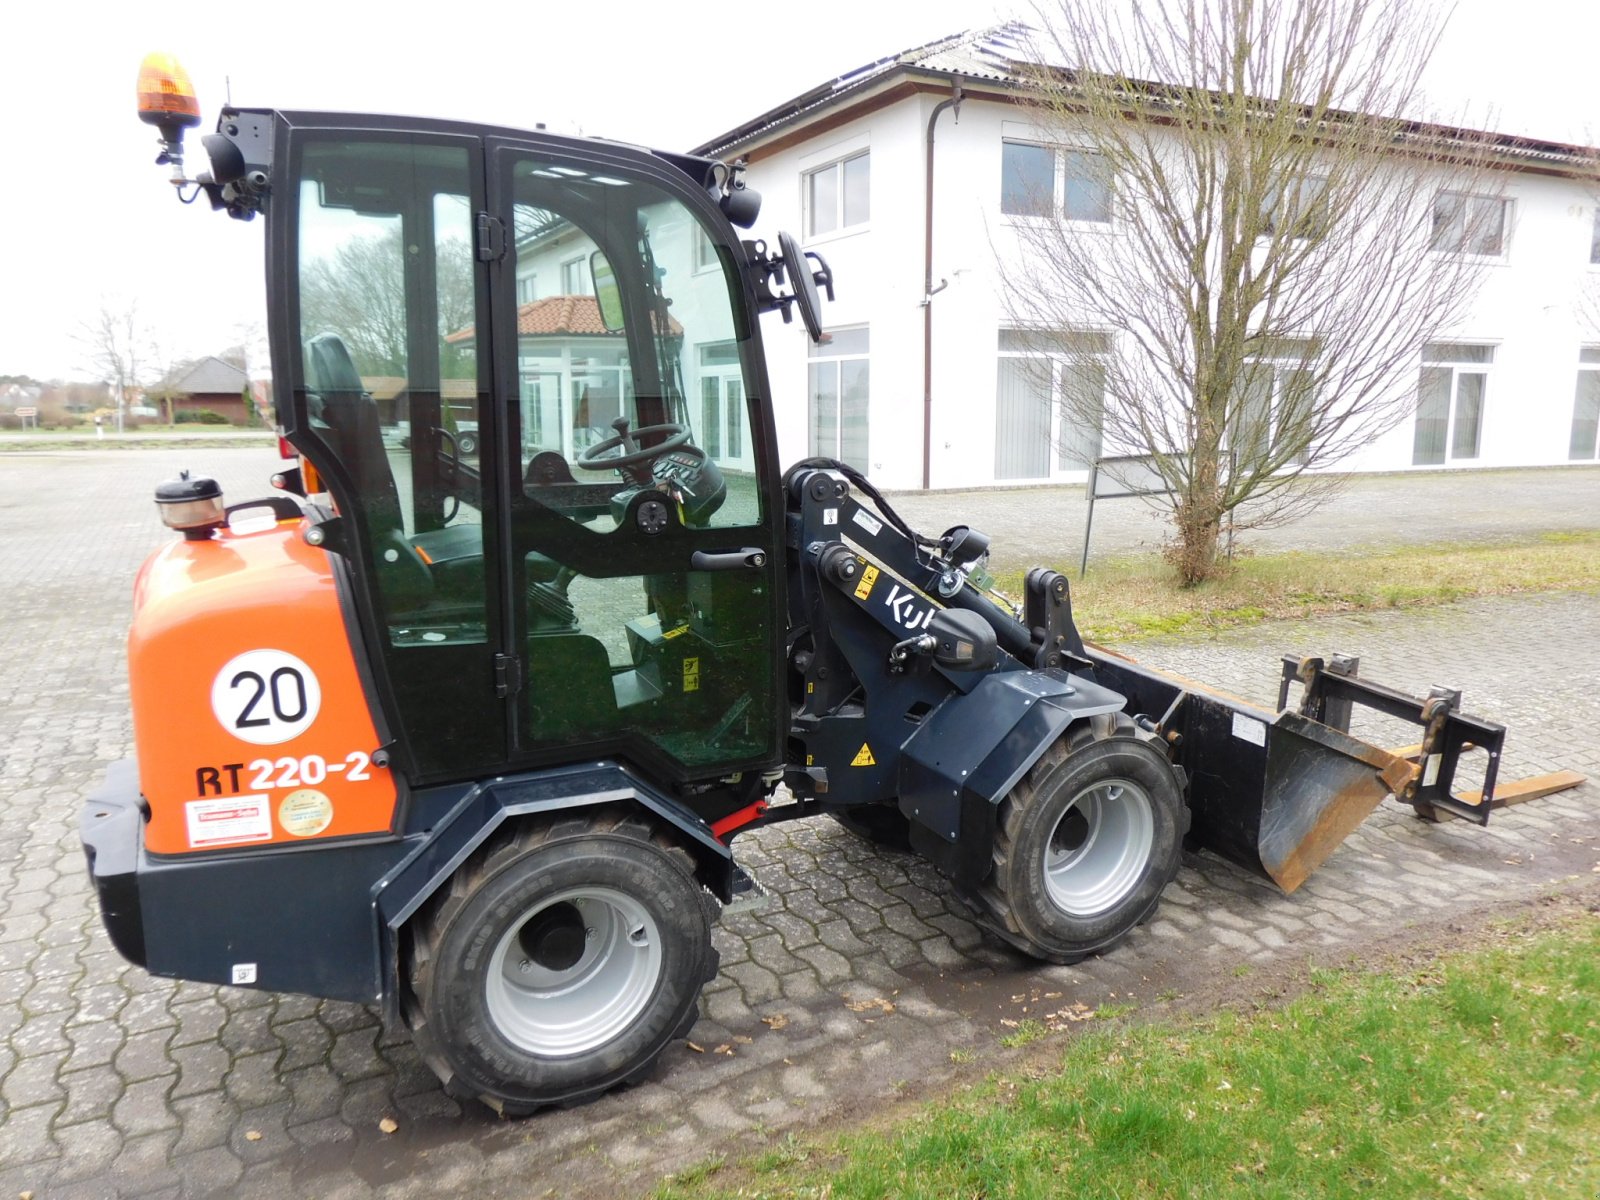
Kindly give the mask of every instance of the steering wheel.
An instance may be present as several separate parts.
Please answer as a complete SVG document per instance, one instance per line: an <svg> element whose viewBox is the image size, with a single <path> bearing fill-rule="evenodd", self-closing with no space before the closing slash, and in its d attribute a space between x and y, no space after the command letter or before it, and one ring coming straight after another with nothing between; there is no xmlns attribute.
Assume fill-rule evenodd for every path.
<svg viewBox="0 0 1600 1200"><path fill-rule="evenodd" d="M616 435L586 447L578 453L575 464L579 468L590 470L616 469L627 474L630 468L636 468L652 462L662 455L685 445L691 440L692 432L686 424L666 423L646 426L630 431L626 417L618 417L611 425L618 430ZM665 441L647 448L639 448L634 439L645 435L666 435ZM611 454L606 452L624 448L625 453Z"/></svg>

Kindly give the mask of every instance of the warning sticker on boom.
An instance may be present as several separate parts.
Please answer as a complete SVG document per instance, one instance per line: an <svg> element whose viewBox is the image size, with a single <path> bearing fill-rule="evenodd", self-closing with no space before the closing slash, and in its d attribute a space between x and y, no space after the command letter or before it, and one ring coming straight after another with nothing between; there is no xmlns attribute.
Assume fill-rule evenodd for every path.
<svg viewBox="0 0 1600 1200"><path fill-rule="evenodd" d="M871 767L877 764L868 744L864 742L862 746L850 763L851 767Z"/></svg>
<svg viewBox="0 0 1600 1200"><path fill-rule="evenodd" d="M864 509L858 508L852 515L852 522L876 536L882 530L882 522L871 515Z"/></svg>
<svg viewBox="0 0 1600 1200"><path fill-rule="evenodd" d="M877 567L869 564L865 566L860 580L854 592L855 598L863 601L869 597L880 573Z"/></svg>

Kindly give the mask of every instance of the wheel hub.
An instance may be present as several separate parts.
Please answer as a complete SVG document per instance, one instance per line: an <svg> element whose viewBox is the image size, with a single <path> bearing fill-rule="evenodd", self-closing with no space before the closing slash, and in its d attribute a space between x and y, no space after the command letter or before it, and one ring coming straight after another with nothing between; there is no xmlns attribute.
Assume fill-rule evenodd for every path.
<svg viewBox="0 0 1600 1200"><path fill-rule="evenodd" d="M589 886L541 898L508 927L493 952L485 984L488 1014L499 1034L522 1051L546 1057L566 1057L590 1052L625 1031L649 1004L661 980L664 962L661 932L653 916L637 898L612 888Z"/></svg>
<svg viewBox="0 0 1600 1200"><path fill-rule="evenodd" d="M1071 917L1088 917L1107 911L1127 897L1139 884L1150 860L1154 843L1153 802L1143 787L1124 778L1098 782L1076 795L1058 820L1045 847L1043 867L1045 887L1052 904Z"/></svg>
<svg viewBox="0 0 1600 1200"><path fill-rule="evenodd" d="M578 963L584 953L586 932L582 918L575 905L563 902L540 911L520 927L517 937L523 952L531 962L549 971L560 972L569 970Z"/></svg>

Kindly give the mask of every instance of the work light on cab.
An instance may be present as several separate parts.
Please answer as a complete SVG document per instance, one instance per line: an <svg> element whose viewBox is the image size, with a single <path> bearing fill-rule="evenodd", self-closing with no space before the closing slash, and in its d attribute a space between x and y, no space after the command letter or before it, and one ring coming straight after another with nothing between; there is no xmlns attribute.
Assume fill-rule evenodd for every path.
<svg viewBox="0 0 1600 1200"><path fill-rule="evenodd" d="M199 125L201 118L200 107L192 84L186 72L173 56L154 51L145 57L140 68L137 85L138 114L141 121L156 126L160 134L162 150L156 162L172 165L172 181L176 186L184 183L182 142L184 130Z"/></svg>

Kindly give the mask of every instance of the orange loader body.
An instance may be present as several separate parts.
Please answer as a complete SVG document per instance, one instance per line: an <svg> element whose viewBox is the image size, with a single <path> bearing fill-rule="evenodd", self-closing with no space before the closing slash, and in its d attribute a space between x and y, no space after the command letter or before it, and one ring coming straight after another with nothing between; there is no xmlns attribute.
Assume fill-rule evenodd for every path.
<svg viewBox="0 0 1600 1200"><path fill-rule="evenodd" d="M151 555L138 574L128 647L133 718L141 791L151 808L144 846L154 856L390 833L394 825L396 786L384 760L371 708L360 682L327 553L305 545L298 522L281 521L267 528L239 533L224 527L208 540L176 540Z"/></svg>

